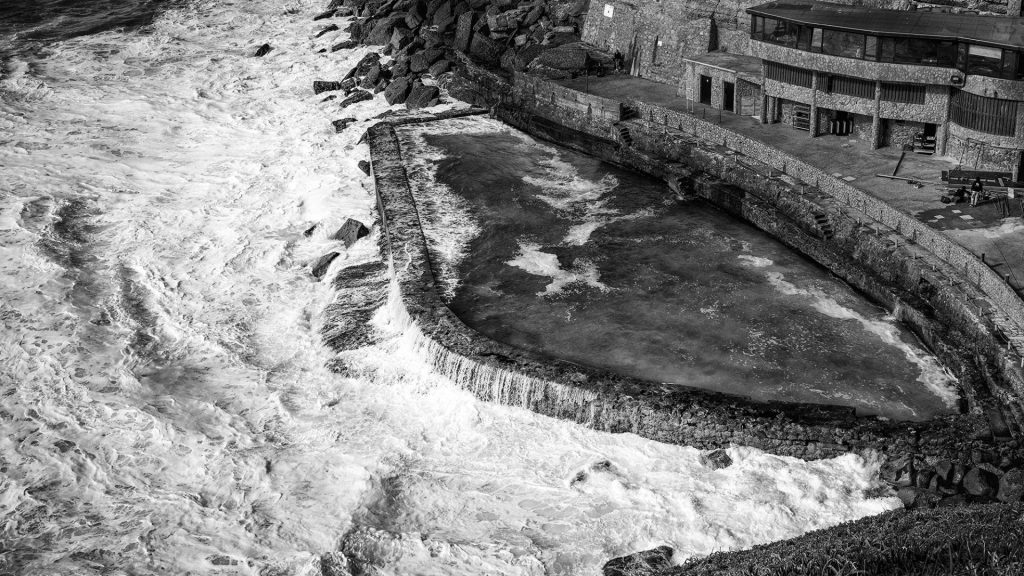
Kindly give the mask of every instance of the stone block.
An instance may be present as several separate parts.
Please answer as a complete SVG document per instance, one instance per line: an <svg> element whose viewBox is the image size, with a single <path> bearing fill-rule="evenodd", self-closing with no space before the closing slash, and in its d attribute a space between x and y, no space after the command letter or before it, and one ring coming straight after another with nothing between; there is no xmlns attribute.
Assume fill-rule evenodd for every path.
<svg viewBox="0 0 1024 576"><path fill-rule="evenodd" d="M413 110L429 106L439 95L439 89L435 86L429 86L422 84L414 84L405 103L408 109Z"/></svg>
<svg viewBox="0 0 1024 576"><path fill-rule="evenodd" d="M341 90L343 89L342 82L317 80L313 82L313 88L314 94L319 94L325 92Z"/></svg>
<svg viewBox="0 0 1024 576"><path fill-rule="evenodd" d="M331 252L320 257L314 264L311 270L311 274L318 280L322 278L327 271L331 263L340 255L339 252Z"/></svg>
<svg viewBox="0 0 1024 576"><path fill-rule="evenodd" d="M343 242L346 248L350 247L359 239L368 235L370 232L365 225L360 222L353 219L349 218L343 224L335 233L331 238Z"/></svg>
<svg viewBox="0 0 1024 576"><path fill-rule="evenodd" d="M401 104L405 102L409 94L411 87L410 81L404 76L393 81L384 91L384 96L389 105Z"/></svg>
<svg viewBox="0 0 1024 576"><path fill-rule="evenodd" d="M354 123L357 122L357 118L344 118L342 119L334 120L332 123L335 129L335 133L339 133L343 131L349 126Z"/></svg>
<svg viewBox="0 0 1024 576"><path fill-rule="evenodd" d="M410 58L410 70L413 72L423 72L429 69L430 65L442 58L444 54L443 49L430 49L419 52Z"/></svg>
<svg viewBox="0 0 1024 576"><path fill-rule="evenodd" d="M999 484L996 476L990 472L981 468L973 468L968 471L963 480L963 486L965 491L972 496L985 499L995 497Z"/></svg>
<svg viewBox="0 0 1024 576"><path fill-rule="evenodd" d="M451 68L451 63L446 58L432 64L428 70L432 77L436 78L447 72Z"/></svg>
<svg viewBox="0 0 1024 576"><path fill-rule="evenodd" d="M388 15L374 23L370 32L363 41L367 44L376 45L383 45L388 43L396 26L400 24L404 25L405 13L396 13Z"/></svg>
<svg viewBox="0 0 1024 576"><path fill-rule="evenodd" d="M373 95L371 92L357 89L341 102L340 107L345 108L356 103L372 99Z"/></svg>
<svg viewBox="0 0 1024 576"><path fill-rule="evenodd" d="M1008 503L1024 501L1024 469L1018 469L1008 470L1002 477L999 482L999 487L997 495L998 500Z"/></svg>
<svg viewBox="0 0 1024 576"><path fill-rule="evenodd" d="M503 46L493 40L482 34L478 33L473 35L469 49L469 54L475 58L487 62L493 62L498 61L504 50Z"/></svg>
<svg viewBox="0 0 1024 576"><path fill-rule="evenodd" d="M472 29L476 15L472 12L465 12L458 17L457 25L453 47L456 51L465 52L468 50L473 31Z"/></svg>

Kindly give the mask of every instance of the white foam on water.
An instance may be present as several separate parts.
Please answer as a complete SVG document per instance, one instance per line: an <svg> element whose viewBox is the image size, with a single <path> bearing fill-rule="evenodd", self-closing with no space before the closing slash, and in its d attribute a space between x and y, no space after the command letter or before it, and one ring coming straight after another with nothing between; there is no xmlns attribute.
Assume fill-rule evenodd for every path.
<svg viewBox="0 0 1024 576"><path fill-rule="evenodd" d="M600 273L593 262L577 259L572 270L563 270L556 255L542 251L542 246L535 243L519 241L520 250L518 255L505 264L519 268L530 274L553 279L538 296L542 297L556 295L562 292L566 287L576 283L581 283L602 291L607 291L608 287L600 281Z"/></svg>
<svg viewBox="0 0 1024 576"><path fill-rule="evenodd" d="M869 497L878 466L856 456L809 463L732 447L735 466L715 473L700 467L697 450L595 431L518 409L483 403L451 383L468 379L499 400L522 402L539 386L444 355L390 304L374 319L393 334L376 345L337 356L324 348L319 333L323 311L336 295L328 282L314 282L308 268L325 251L341 252L329 274L376 256L371 237L347 249L329 236L349 216L371 223L375 204L369 179L356 167L367 155L359 125L336 135L329 121L345 115L365 119L385 109L380 97L344 110L311 94L311 80L341 78L367 49L315 54L346 36L340 32L312 38L328 21L310 22L323 0L198 1L165 14L141 33L108 32L50 45L39 59L14 61L0 83L0 165L5 166L0 196L0 392L0 455L5 471L0 476L0 571L28 575L92 573L170 574L203 573L318 575L321 555L342 548L391 574L594 574L608 558L669 542L684 556L753 545L899 507L898 499ZM613 462L618 474L571 485L577 473L599 459ZM566 403L586 400L580 390L560 390ZM251 55L265 41L275 49L263 59ZM320 225L310 238L301 233L315 222ZM325 368L341 362L344 376Z"/></svg>
<svg viewBox="0 0 1024 576"><path fill-rule="evenodd" d="M943 401L947 407L954 408L958 402L957 379L931 354L919 346L903 340L896 318L890 315L879 318L869 318L851 308L844 306L833 298L818 290L801 288L786 280L781 272L767 271L766 275L771 285L782 294L810 298L814 309L829 317L841 320L851 320L859 323L864 330L876 336L887 345L899 350L907 360L918 368L919 374L917 379L928 390ZM758 267L765 266L759 262Z"/></svg>

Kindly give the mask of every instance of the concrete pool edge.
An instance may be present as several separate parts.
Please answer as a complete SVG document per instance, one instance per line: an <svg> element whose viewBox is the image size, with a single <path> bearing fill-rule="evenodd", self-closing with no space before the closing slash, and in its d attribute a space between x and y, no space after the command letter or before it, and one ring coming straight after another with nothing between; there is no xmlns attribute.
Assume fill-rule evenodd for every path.
<svg viewBox="0 0 1024 576"><path fill-rule="evenodd" d="M483 400L521 407L552 417L570 420L607 432L631 432L658 441L710 449L738 444L751 446L779 455L813 459L832 457L851 452L873 450L886 456L894 475L900 457L958 460L966 440L972 449L978 441L968 441L986 433L984 421L976 416L950 416L914 423L855 417L852 409L820 405L777 403L756 403L741 397L676 386L661 386L523 351L493 340L465 326L441 300L435 282L426 245L394 125L386 122L370 127L367 134L381 226L380 247L390 266L402 305L427 342L433 368Z"/></svg>

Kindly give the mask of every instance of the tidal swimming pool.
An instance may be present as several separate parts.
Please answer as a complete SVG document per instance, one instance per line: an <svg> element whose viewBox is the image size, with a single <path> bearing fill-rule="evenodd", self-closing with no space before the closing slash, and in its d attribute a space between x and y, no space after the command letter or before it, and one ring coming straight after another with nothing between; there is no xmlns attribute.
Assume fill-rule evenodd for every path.
<svg viewBox="0 0 1024 576"><path fill-rule="evenodd" d="M681 203L671 198L665 183L532 138L490 120L476 118L444 121L400 129L404 157L436 274L448 305L467 325L496 340L539 353L654 382L692 386L758 399L849 405L860 413L916 421L952 411L957 397L955 380L909 331L883 310L824 269L751 226L700 200Z"/></svg>

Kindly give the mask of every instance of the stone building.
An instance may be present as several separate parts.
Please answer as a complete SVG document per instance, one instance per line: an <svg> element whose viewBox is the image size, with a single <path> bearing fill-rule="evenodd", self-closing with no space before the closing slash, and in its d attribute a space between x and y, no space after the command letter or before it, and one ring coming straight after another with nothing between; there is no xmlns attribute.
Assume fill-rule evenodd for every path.
<svg viewBox="0 0 1024 576"><path fill-rule="evenodd" d="M861 139L871 148L907 145L956 158L964 166L1013 172L1015 178L1020 171L1024 144L1024 27L1020 0L981 2L950 0L941 5L905 0L882 0L830 3L813 0L789 0L759 4L746 0L712 3L700 0L608 0L591 2L582 39L623 55L629 73L678 86L680 96L717 108L746 115L758 115L766 122L784 122L816 136L835 134Z"/></svg>
<svg viewBox="0 0 1024 576"><path fill-rule="evenodd" d="M1019 173L1024 134L1024 18L850 7L805 0L794 2L773 2L751 7L750 54L762 59L762 121L788 123L815 136L826 134L854 135L874 147L905 145L954 157L967 166Z"/></svg>

